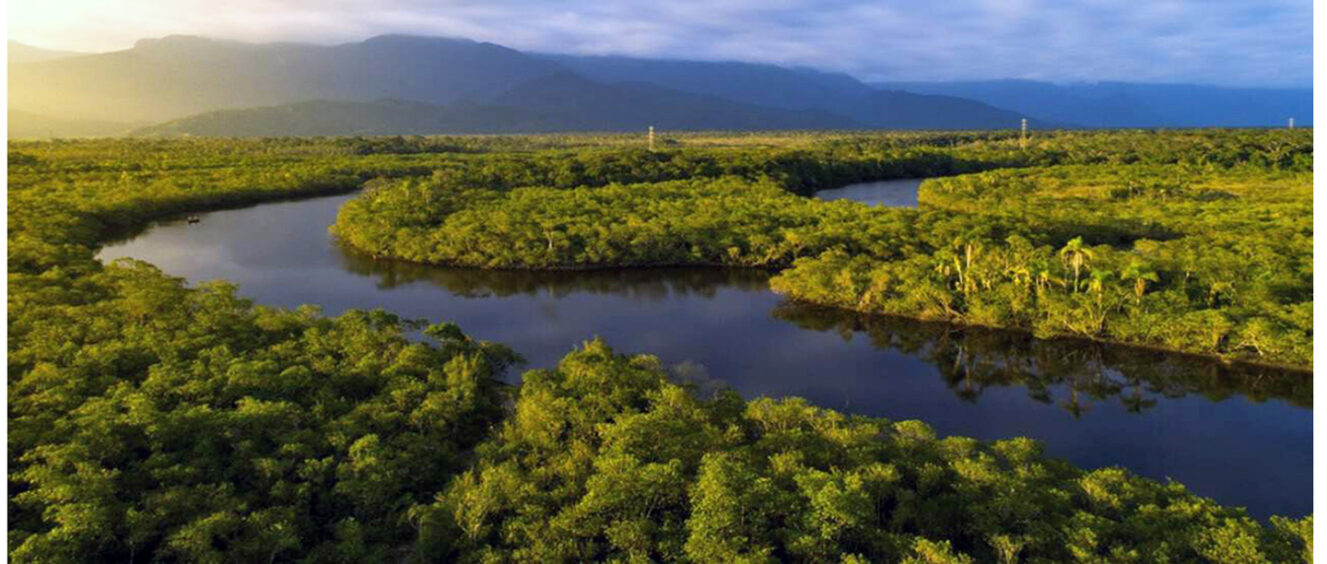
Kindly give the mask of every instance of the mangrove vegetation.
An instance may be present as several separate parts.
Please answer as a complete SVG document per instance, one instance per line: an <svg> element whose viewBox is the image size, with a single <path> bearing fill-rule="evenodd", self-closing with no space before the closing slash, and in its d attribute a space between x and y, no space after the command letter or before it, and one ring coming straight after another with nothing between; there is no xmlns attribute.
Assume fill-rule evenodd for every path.
<svg viewBox="0 0 1327 564"><path fill-rule="evenodd" d="M136 260L105 264L93 258L99 244L171 216L287 198L365 190L345 207L333 230L347 243L381 257L463 265L530 269L695 264L777 268L773 286L799 300L856 310L1073 335L1301 366L1311 365L1311 131L1042 133L1024 150L1009 133L679 135L653 153L626 136L54 141L10 144L8 217L9 557L16 562L692 561L919 562L1310 562L1313 516L1254 520L1246 512L1116 468L1082 470L1043 455L1036 441L941 437L924 423L844 415L793 398L745 400L729 389L705 391L677 382L653 356L620 354L598 339L573 348L557 366L528 370L516 388L501 376L523 362L516 350L471 338L453 323L426 324L383 311L352 311L331 318L310 307L288 310L253 304L225 281L191 285ZM923 185L921 210L890 210L805 197L847 182L906 176L955 176ZM1306 398L1298 382L1265 387L1268 396ZM835 323L788 309L788 319L833 330ZM1040 348L1010 361L1058 353ZM1167 384L1182 393L1197 388L1177 380Z"/></svg>

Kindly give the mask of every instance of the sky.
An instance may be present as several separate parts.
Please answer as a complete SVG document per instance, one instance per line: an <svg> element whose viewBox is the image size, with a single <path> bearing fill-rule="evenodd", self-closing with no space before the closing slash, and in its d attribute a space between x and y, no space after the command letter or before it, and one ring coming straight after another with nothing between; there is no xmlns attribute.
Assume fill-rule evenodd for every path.
<svg viewBox="0 0 1327 564"><path fill-rule="evenodd" d="M1312 0L819 0L639 0L599 1L251 0L18 0L8 3L9 38L45 48L98 52L127 48L140 38L185 34L258 42L293 41L327 44L355 41L386 33L453 36L491 42L526 51L581 54L612 54L658 58L760 62L845 72L867 81L958 80L1021 78L1063 82L1109 80L1254 86L1312 86Z"/></svg>

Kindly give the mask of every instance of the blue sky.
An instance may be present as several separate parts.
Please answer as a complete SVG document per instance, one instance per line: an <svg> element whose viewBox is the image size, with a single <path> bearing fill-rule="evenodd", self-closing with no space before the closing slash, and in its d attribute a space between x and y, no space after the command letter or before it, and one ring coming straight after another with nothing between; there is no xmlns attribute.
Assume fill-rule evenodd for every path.
<svg viewBox="0 0 1327 564"><path fill-rule="evenodd" d="M1096 1L1018 0L879 1L829 0L587 1L583 2L370 0L38 0L9 2L9 38L49 48L97 51L126 48L139 38L181 33L253 41L346 42L388 32L468 37L530 51L761 62L844 71L865 80L946 80L1024 78L1063 81L1118 80L1260 86L1310 86L1312 81L1312 0Z"/></svg>

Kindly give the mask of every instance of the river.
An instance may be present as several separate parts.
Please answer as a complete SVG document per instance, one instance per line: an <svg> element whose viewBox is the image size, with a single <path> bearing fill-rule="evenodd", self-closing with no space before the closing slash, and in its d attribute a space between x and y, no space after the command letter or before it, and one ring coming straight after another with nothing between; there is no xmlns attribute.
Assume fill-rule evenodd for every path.
<svg viewBox="0 0 1327 564"><path fill-rule="evenodd" d="M181 220L158 223L130 240L108 244L99 255L104 261L126 256L143 260L192 282L223 279L239 283L241 294L263 304L287 307L314 303L331 315L353 308L384 308L409 318L456 322L473 337L509 344L529 361L527 367L547 367L580 342L598 335L619 351L656 354L679 376L704 387L730 385L747 397L798 395L824 407L896 420L921 419L940 432L990 440L1025 435L1043 442L1047 453L1086 468L1121 466L1154 479L1170 478L1224 504L1245 506L1257 517L1279 514L1297 517L1312 512L1312 382L1310 373L1231 365L1191 357L1069 341L1037 341L1025 335L851 314L790 303L767 288L768 273L747 270L665 269L538 273L441 268L372 260L338 246L326 232L340 206L353 194L271 204L204 214L196 225ZM900 183L847 187L833 194L889 205L916 205L915 179L910 202Z"/></svg>
<svg viewBox="0 0 1327 564"><path fill-rule="evenodd" d="M918 207L918 188L923 179L899 179L855 184L839 188L819 191L815 196L820 199L832 201L842 199L857 201L873 205L896 207Z"/></svg>

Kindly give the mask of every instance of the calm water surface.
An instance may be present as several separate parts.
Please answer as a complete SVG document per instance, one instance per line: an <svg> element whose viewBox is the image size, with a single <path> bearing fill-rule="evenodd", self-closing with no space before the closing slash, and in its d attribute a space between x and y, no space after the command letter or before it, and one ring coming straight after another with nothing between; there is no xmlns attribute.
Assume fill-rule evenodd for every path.
<svg viewBox="0 0 1327 564"><path fill-rule="evenodd" d="M924 179L898 179L893 180L855 184L830 190L823 190L816 193L816 197L825 200L835 200L844 199L862 202L872 205L895 207L918 207L918 187Z"/></svg>
<svg viewBox="0 0 1327 564"><path fill-rule="evenodd" d="M455 321L472 336L508 344L527 358L531 367L548 367L582 340L599 335L620 351L656 354L680 376L704 383L730 385L748 397L798 395L824 407L894 419L924 419L939 432L988 439L1028 436L1043 441L1047 453L1089 468L1117 465L1156 479L1172 478L1219 502L1248 507L1254 515L1303 515L1312 511L1312 387L1310 374L1230 366L1181 356L1057 341L1037 341L1020 335L849 314L793 304L767 290L767 273L710 269L639 270L569 273L492 272L372 261L334 245L326 230L349 195L209 213L193 226L182 221L159 224L132 240L105 247L101 258L136 257L191 281L225 279L239 283L243 294L261 303L280 306L318 304L330 315L352 308L387 308L409 318Z"/></svg>

